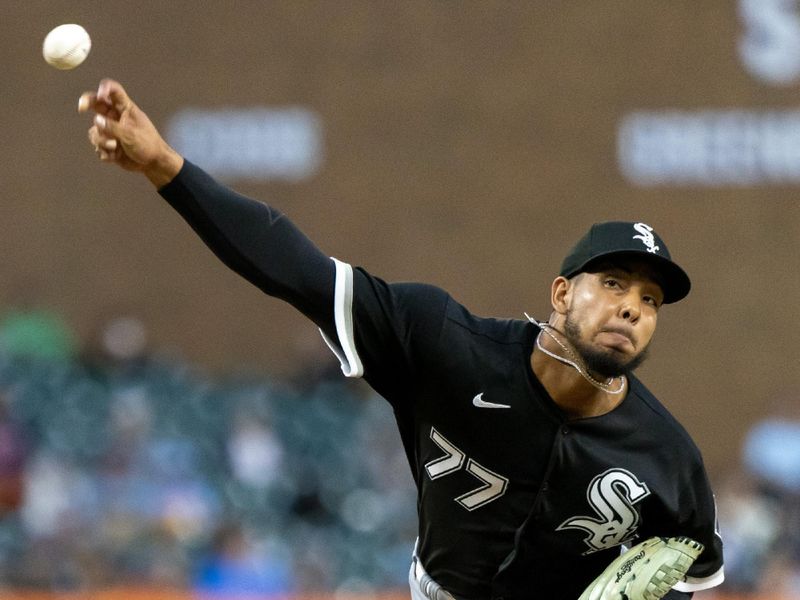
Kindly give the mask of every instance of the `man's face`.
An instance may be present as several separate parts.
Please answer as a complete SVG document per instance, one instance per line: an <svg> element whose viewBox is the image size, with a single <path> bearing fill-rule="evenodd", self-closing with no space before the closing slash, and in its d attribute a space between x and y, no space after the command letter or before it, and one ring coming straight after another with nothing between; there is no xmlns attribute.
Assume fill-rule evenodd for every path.
<svg viewBox="0 0 800 600"><path fill-rule="evenodd" d="M592 269L573 278L569 296L564 329L567 339L579 353L590 371L605 377L613 377L632 372L646 359L648 346L655 330L658 310L663 301L663 292L651 267L645 262L634 260L619 260L612 263L603 263Z"/></svg>

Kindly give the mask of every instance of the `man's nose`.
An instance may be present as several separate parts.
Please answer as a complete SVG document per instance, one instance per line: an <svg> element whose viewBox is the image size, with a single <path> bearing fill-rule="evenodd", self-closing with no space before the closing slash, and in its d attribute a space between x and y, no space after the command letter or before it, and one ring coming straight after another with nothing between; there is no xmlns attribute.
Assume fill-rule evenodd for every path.
<svg viewBox="0 0 800 600"><path fill-rule="evenodd" d="M623 319L632 323L636 323L641 315L641 300L636 293L631 292L626 295L620 305L620 309L619 314Z"/></svg>

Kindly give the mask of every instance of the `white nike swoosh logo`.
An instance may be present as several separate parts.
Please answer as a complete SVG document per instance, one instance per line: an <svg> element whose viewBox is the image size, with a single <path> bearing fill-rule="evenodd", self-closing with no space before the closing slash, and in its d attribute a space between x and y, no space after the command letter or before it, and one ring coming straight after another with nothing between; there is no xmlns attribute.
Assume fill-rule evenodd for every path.
<svg viewBox="0 0 800 600"><path fill-rule="evenodd" d="M511 406L506 404L502 404L490 402L483 400L482 397L484 393L479 393L473 398L472 402L474 406L481 408L511 408Z"/></svg>

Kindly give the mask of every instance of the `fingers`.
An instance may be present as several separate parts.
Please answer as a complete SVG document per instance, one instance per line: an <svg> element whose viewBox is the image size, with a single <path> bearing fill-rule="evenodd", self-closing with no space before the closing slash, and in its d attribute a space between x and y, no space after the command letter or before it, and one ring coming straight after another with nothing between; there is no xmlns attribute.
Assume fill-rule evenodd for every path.
<svg viewBox="0 0 800 600"><path fill-rule="evenodd" d="M85 92L79 97L78 110L80 112L86 112L90 110L100 114L107 115L112 111L112 106L106 102L98 98L97 94L93 92Z"/></svg>
<svg viewBox="0 0 800 600"><path fill-rule="evenodd" d="M119 119L124 112L131 107L132 103L122 87L118 82L104 78L100 83L97 92L85 92L80 96L78 106L79 112L86 112L92 109L96 114L94 120L94 127L109 137L118 137L120 133Z"/></svg>
<svg viewBox="0 0 800 600"><path fill-rule="evenodd" d="M96 105L97 101L97 97L96 93L92 92L85 92L79 97L78 108L78 112L85 112L92 108Z"/></svg>
<svg viewBox="0 0 800 600"><path fill-rule="evenodd" d="M120 114L111 104L99 99L96 93L92 92L85 92L79 97L78 111L82 113L91 110L99 114L117 119L119 119Z"/></svg>
<svg viewBox="0 0 800 600"><path fill-rule="evenodd" d="M117 140L103 135L96 126L92 126L89 130L88 134L89 142L93 145L95 152L102 161L110 161L117 160L122 150Z"/></svg>
<svg viewBox="0 0 800 600"><path fill-rule="evenodd" d="M90 109L97 110L98 107L114 108L120 114L132 104L132 102L123 87L116 81L109 79L102 79L99 85L97 92L85 92L80 96L78 107L79 112L85 112Z"/></svg>
<svg viewBox="0 0 800 600"><path fill-rule="evenodd" d="M109 79L102 79L96 92L85 92L79 97L78 112L85 112L92 111L96 113L88 133L89 140L100 160L108 162L116 162L123 158L124 152L118 139L122 132L122 127L119 121L124 112L134 105L122 86L116 81Z"/></svg>
<svg viewBox="0 0 800 600"><path fill-rule="evenodd" d="M99 85L97 95L97 99L114 108L120 113L123 113L132 103L123 86L117 81L110 79L102 79Z"/></svg>
<svg viewBox="0 0 800 600"><path fill-rule="evenodd" d="M118 162L123 158L124 154L121 147L116 146L110 147L104 147L100 146L95 148L95 152L102 161L111 162Z"/></svg>
<svg viewBox="0 0 800 600"><path fill-rule="evenodd" d="M119 138L123 133L123 127L118 120L110 116L106 116L98 113L94 118L94 127L96 127L100 134L110 138Z"/></svg>
<svg viewBox="0 0 800 600"><path fill-rule="evenodd" d="M96 148L102 147L108 150L112 150L116 149L118 145L118 141L114 138L109 137L103 134L96 126L92 126L88 132L88 137L91 144Z"/></svg>

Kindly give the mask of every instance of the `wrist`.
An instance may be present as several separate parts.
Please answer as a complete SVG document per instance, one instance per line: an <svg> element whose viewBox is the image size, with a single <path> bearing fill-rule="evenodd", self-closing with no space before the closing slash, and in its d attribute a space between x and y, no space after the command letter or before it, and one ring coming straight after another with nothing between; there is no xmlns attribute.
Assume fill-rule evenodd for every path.
<svg viewBox="0 0 800 600"><path fill-rule="evenodd" d="M183 165L184 160L182 156L165 144L164 150L160 153L158 157L142 169L144 173L151 183L158 189L168 184L180 171Z"/></svg>

